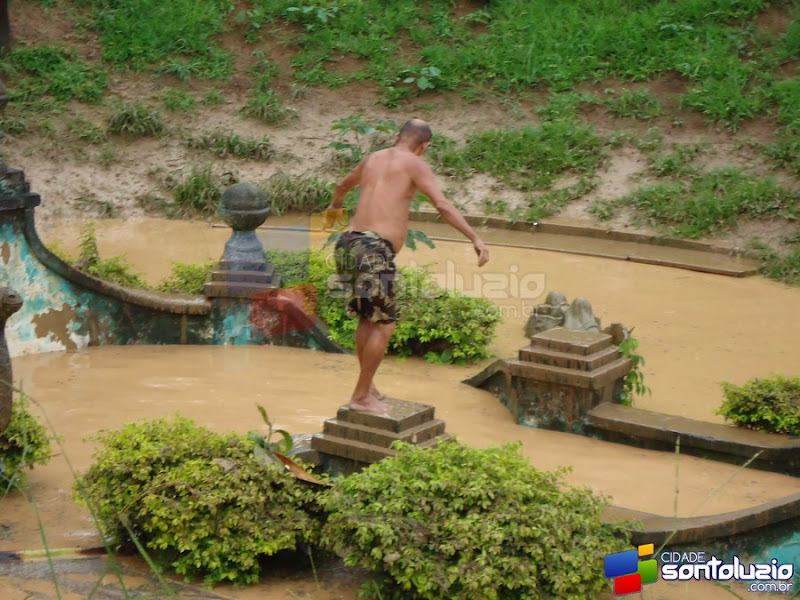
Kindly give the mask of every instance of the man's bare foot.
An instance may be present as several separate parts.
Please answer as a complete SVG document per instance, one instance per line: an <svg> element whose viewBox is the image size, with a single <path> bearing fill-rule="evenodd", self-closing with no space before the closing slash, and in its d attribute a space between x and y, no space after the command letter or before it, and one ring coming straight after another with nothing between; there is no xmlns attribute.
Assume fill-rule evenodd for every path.
<svg viewBox="0 0 800 600"><path fill-rule="evenodd" d="M374 383L373 382L370 386L370 395L374 396L377 400L381 401L386 399L386 396L381 392L377 389Z"/></svg>
<svg viewBox="0 0 800 600"><path fill-rule="evenodd" d="M387 412L389 408L389 405L376 398L370 394L360 400L353 400L347 405L350 409L368 412L381 413Z"/></svg>

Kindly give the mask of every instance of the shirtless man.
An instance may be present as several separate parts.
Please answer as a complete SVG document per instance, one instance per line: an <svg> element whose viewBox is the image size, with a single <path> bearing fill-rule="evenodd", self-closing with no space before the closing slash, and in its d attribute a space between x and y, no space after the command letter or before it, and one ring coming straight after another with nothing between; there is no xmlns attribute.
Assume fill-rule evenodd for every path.
<svg viewBox="0 0 800 600"><path fill-rule="evenodd" d="M350 284L354 296L348 306L348 314L360 317L355 337L360 373L348 407L373 412L384 412L388 407L373 383L373 378L384 356L388 343L395 328L396 312L394 281L396 270L393 259L406 241L410 205L418 190L428 196L444 221L462 233L473 243L480 267L489 260L489 250L464 218L440 190L430 167L421 157L429 147L432 134L431 128L424 121L413 119L404 124L396 138L394 147L371 154L338 183L326 215L326 225L340 219L342 202L346 193L356 186L360 187L359 203L347 229L337 243L335 253L338 270L342 279Z"/></svg>

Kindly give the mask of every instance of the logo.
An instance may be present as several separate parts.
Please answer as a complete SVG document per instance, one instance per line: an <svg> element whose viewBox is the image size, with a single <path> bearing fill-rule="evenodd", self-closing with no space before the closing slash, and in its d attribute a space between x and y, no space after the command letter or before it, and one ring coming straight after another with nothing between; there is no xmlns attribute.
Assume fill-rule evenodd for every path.
<svg viewBox="0 0 800 600"><path fill-rule="evenodd" d="M619 596L641 592L643 585L655 583L658 579L658 570L656 558L652 558L645 560L640 560L654 554L654 544L639 545L637 550L633 550L605 555L604 563L604 573L606 578L614 580L614 595Z"/></svg>

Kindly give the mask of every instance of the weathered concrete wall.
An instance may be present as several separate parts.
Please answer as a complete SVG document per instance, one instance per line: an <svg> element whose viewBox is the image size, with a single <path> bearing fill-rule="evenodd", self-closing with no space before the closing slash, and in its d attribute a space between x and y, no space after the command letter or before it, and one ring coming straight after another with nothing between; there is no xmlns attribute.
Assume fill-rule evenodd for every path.
<svg viewBox="0 0 800 600"><path fill-rule="evenodd" d="M90 276L65 263L46 248L35 230L35 208L40 202L39 195L30 192L22 171L1 167L5 171L0 181L0 285L15 289L24 299L24 307L7 322L6 335L11 356L23 354L67 350L107 344L271 344L301 346L340 352L341 348L328 340L323 327L305 315L297 315L297 306L281 304L279 310L273 310L262 300L170 294L124 288ZM301 326L281 327L280 323L301 322Z"/></svg>

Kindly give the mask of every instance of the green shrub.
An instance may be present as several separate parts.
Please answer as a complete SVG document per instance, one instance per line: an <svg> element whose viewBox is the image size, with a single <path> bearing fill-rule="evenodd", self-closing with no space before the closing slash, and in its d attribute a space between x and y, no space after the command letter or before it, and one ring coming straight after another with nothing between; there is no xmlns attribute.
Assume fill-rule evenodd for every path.
<svg viewBox="0 0 800 600"><path fill-rule="evenodd" d="M138 137L157 136L165 130L163 119L159 112L139 103L123 104L116 107L109 118L109 132L116 134L120 134Z"/></svg>
<svg viewBox="0 0 800 600"><path fill-rule="evenodd" d="M13 402L11 418L8 428L0 436L0 496L8 493L25 482L26 469L32 469L35 464L45 465L51 457L50 437L46 428L28 411L28 401L24 394L20 394L17 399ZM0 382L4 386L8 384Z"/></svg>
<svg viewBox="0 0 800 600"><path fill-rule="evenodd" d="M187 418L176 417L126 425L120 430L103 433L97 438L101 445L95 453L95 463L75 483L75 495L79 502L92 504L104 534L127 545L135 537L148 552L157 566L170 569L189 578L202 578L208 584L228 581L241 584L257 582L261 568L260 559L314 540L320 527L314 516L316 492L285 471L262 463L255 457L253 441L233 434L218 434L197 425Z"/></svg>
<svg viewBox="0 0 800 600"><path fill-rule="evenodd" d="M756 378L747 382L742 386L737 386L728 382L721 382L725 399L717 413L741 427L762 431L787 434L796 436L800 435L800 377L791 378L780 375L773 375L766 378Z"/></svg>
<svg viewBox="0 0 800 600"><path fill-rule="evenodd" d="M199 294L203 293L204 285L211 271L216 265L218 261L212 260L201 263L186 263L176 262L172 263L172 270L170 275L158 284L157 289L161 291L194 294Z"/></svg>
<svg viewBox="0 0 800 600"><path fill-rule="evenodd" d="M540 599L586 600L608 586L602 571L603 555L626 547L621 527L604 524L600 517L606 502L586 488L568 488L563 479L564 470L544 472L535 469L519 452L519 444L481 450L455 443L446 443L429 450L406 444L398 445L399 453L341 481L322 502L330 514L322 532L322 544L342 556L347 566L358 566L373 570L372 597L409 600Z"/></svg>

